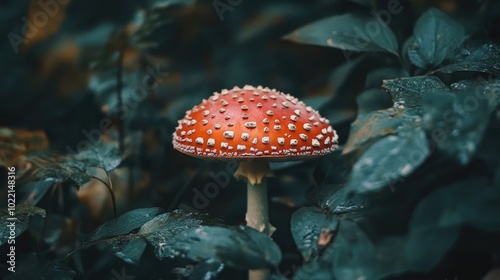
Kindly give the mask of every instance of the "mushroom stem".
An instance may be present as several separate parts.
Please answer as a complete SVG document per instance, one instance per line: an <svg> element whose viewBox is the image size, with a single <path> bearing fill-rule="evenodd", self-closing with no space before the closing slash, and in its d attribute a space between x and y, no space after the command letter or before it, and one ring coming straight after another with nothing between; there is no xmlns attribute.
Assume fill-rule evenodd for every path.
<svg viewBox="0 0 500 280"><path fill-rule="evenodd" d="M268 235L271 235L275 228L269 223L268 214L267 186L265 177L260 184L252 184L249 180L247 183L247 206L246 221L248 226L256 229ZM266 268L262 268L260 269L249 270L249 280L263 280L270 279L270 270Z"/></svg>
<svg viewBox="0 0 500 280"><path fill-rule="evenodd" d="M248 226L258 230L268 235L272 234L275 228L269 223L268 212L267 187L266 181L265 180L258 184L253 184L248 181L247 184L247 206L246 221Z"/></svg>
<svg viewBox="0 0 500 280"><path fill-rule="evenodd" d="M239 166L235 174L236 179L243 178L247 180L247 206L246 221L248 226L260 231L270 236L274 232L275 228L269 223L267 190L266 177L274 176L273 175L268 161L260 161L256 161L240 162ZM249 270L249 280L265 280L270 279L270 270L266 268Z"/></svg>

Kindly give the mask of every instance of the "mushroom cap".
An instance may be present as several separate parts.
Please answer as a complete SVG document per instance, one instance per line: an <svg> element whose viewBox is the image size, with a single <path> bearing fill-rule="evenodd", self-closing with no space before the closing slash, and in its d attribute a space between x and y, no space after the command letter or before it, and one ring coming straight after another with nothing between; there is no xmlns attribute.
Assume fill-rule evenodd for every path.
<svg viewBox="0 0 500 280"><path fill-rule="evenodd" d="M173 144L174 148L186 154L199 157L209 158L241 160L263 158L269 161L282 161L297 160L324 155L338 149L338 136L329 124L328 120L320 116L318 112L289 94L285 94L274 89L246 85L242 88L235 87L229 90L225 89L220 92L216 92L207 100L187 111L185 117L179 121L173 136Z"/></svg>

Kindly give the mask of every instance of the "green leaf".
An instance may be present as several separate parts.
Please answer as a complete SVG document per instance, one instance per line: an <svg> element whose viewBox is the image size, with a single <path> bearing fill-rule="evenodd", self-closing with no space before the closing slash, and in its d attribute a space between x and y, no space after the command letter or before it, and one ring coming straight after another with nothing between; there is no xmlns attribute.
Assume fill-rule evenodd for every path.
<svg viewBox="0 0 500 280"><path fill-rule="evenodd" d="M223 263L229 266L242 269L251 269L277 266L281 260L281 253L278 247L270 237L254 229L248 227L242 226L236 229L213 226L199 226L191 228L180 227L175 234L168 237L163 237L161 246L155 249L156 254L159 259L178 257L190 259L194 261L201 262L207 261Z"/></svg>
<svg viewBox="0 0 500 280"><path fill-rule="evenodd" d="M121 163L121 158L118 149L114 145L110 144L105 144L98 146L93 146L91 149L85 150L75 155L75 159L79 161L85 162L87 165L101 168L109 172L117 167Z"/></svg>
<svg viewBox="0 0 500 280"><path fill-rule="evenodd" d="M192 4L196 2L196 0L153 0L155 1L151 1L151 8L156 9L160 9L167 8L174 5L188 5Z"/></svg>
<svg viewBox="0 0 500 280"><path fill-rule="evenodd" d="M405 252L409 261L409 266L416 271L427 271L438 263L452 247L458 239L461 227L470 226L486 231L500 232L500 221L497 216L500 211L500 191L497 186L489 186L486 179L474 178L440 188L430 194L422 200L416 208L410 222L410 233L408 237L408 243Z"/></svg>
<svg viewBox="0 0 500 280"><path fill-rule="evenodd" d="M333 215L328 215L318 208L306 207L298 210L292 215L291 224L291 232L297 247L306 261L318 254L318 241L323 230L324 231L332 232L337 229L338 221Z"/></svg>
<svg viewBox="0 0 500 280"><path fill-rule="evenodd" d="M384 136L396 133L398 128L405 124L407 121L411 121L413 119L395 108L386 109L358 115L357 119L351 124L351 130L343 151L344 154L355 152L361 152L376 140Z"/></svg>
<svg viewBox="0 0 500 280"><path fill-rule="evenodd" d="M135 235L124 235L126 236L121 236L113 238L106 242L111 245L112 250L115 255L127 263L132 264L138 264L147 245L147 243L142 237Z"/></svg>
<svg viewBox="0 0 500 280"><path fill-rule="evenodd" d="M111 219L97 228L86 236L86 242L90 242L102 239L109 237L121 235L129 233L134 230L142 226L149 221L162 212L162 208L155 207L153 208L145 208L135 209L128 212L116 218Z"/></svg>
<svg viewBox="0 0 500 280"><path fill-rule="evenodd" d="M421 165L430 153L425 134L422 130L417 129L413 133L402 136L392 135L383 138L369 148L359 159L353 166L352 175L345 188L358 193L362 193L380 191L383 187L392 186L393 183L410 174Z"/></svg>
<svg viewBox="0 0 500 280"><path fill-rule="evenodd" d="M277 245L267 235L247 227L240 227L236 229L225 228L220 220L212 219L205 214L189 213L179 210L163 214L156 217L143 225L137 233L145 238L154 248L156 256L160 259L178 257L190 259L197 262L209 261L223 263L230 266L245 269L277 266L281 259L281 254Z"/></svg>
<svg viewBox="0 0 500 280"><path fill-rule="evenodd" d="M17 205L13 211L9 210L8 208L4 208L0 209L0 220L1 224L0 231L0 245L6 243L9 239L10 236L18 237L20 235L27 229L28 229L30 216L39 215L37 216L45 217L45 210L41 208L29 205ZM13 222L15 226L9 227Z"/></svg>
<svg viewBox="0 0 500 280"><path fill-rule="evenodd" d="M445 58L449 55L456 49L461 46L465 38L465 32L463 27L444 13L432 7L420 17L416 23L414 30L413 40L409 46L408 55L412 63L421 68L426 69L437 66L443 62Z"/></svg>
<svg viewBox="0 0 500 280"><path fill-rule="evenodd" d="M470 51L466 50L464 55L458 59L458 61L440 68L433 72L452 73L460 71L470 71L494 74L495 76L500 76L500 49L498 45L490 44L485 44L476 49Z"/></svg>
<svg viewBox="0 0 500 280"><path fill-rule="evenodd" d="M424 127L439 149L462 164L466 164L469 162L476 150L488 125L489 115L489 108L488 101L483 98L478 98L474 91L467 91L456 94L452 94L445 92L425 96L423 101L424 121Z"/></svg>
<svg viewBox="0 0 500 280"><path fill-rule="evenodd" d="M401 257L401 249L404 245L404 239L397 237L387 238L381 241L374 242L360 229L356 223L348 220L342 220L340 224L339 230L334 242L326 251L321 258L333 261L333 271L337 279L379 279L389 275L399 273L405 270L405 259Z"/></svg>
<svg viewBox="0 0 500 280"><path fill-rule="evenodd" d="M417 77L402 78L390 80L384 80L382 87L389 91L393 99L394 105L396 108L401 106L405 108L416 109L420 109L422 100L422 96L426 96L434 92L443 91L450 91L447 85L443 83L440 79L434 76L421 76Z"/></svg>
<svg viewBox="0 0 500 280"><path fill-rule="evenodd" d="M398 56L398 44L395 36L388 26L374 18L369 16L357 14L345 14L324 19L314 22L291 33L285 36L285 38L299 43L333 47L344 50L355 51L376 51L393 53ZM373 29L369 28L371 25Z"/></svg>

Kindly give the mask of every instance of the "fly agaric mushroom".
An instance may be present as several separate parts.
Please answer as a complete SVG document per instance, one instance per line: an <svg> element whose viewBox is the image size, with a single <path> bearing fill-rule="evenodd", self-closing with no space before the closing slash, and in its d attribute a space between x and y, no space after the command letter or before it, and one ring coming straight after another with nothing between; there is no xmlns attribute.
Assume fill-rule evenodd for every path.
<svg viewBox="0 0 500 280"><path fill-rule="evenodd" d="M173 147L183 153L197 157L227 160L236 160L240 163L234 177L247 179L247 212L246 217L247 225L267 234L271 235L274 229L270 224L268 218L268 208L266 183L264 178L273 175L268 162L275 161L286 161L307 159L323 155L336 150L338 136L329 124L328 120L320 116L318 112L289 94L285 94L274 89L246 85L242 89L236 86L230 90L225 89L220 92L216 92L207 100L187 111L185 117L180 121L173 135Z"/></svg>

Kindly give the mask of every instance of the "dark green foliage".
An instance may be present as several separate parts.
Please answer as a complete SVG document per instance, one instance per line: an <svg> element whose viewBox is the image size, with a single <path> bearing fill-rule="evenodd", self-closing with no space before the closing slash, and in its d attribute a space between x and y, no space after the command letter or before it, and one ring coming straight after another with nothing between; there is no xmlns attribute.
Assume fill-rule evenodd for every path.
<svg viewBox="0 0 500 280"><path fill-rule="evenodd" d="M347 15L336 16L315 22L303 28L299 29L288 35L284 38L298 42L322 46L327 46L339 48L344 50L357 51L382 51L389 52L394 54L398 54L398 44L394 34L386 25L381 24L375 20L375 18L363 15L353 14L345 14ZM364 29L371 23L375 23L379 27L379 32L374 33L368 32Z"/></svg>
<svg viewBox="0 0 500 280"><path fill-rule="evenodd" d="M45 217L46 213L44 209L29 205L17 206L14 211L5 207L0 210L0 219L2 226L0 229L0 245L6 243L11 235L11 230L14 229L15 233L15 237L21 235L29 226L30 215L31 217L36 215L40 216ZM14 228L7 226L12 223L16 224ZM15 220L11 219L15 218Z"/></svg>
<svg viewBox="0 0 500 280"><path fill-rule="evenodd" d="M436 9L432 8L420 16L415 26L408 51L408 56L411 62L420 68L427 69L435 67L441 64L452 52L460 47L465 39L465 32L463 27L444 13Z"/></svg>
<svg viewBox="0 0 500 280"><path fill-rule="evenodd" d="M245 279L248 269L269 268L274 280L345 279L480 279L500 265L500 110L500 5L495 1L401 1L357 0L199 1L189 0L113 1L73 0L67 6L59 5L59 14L23 42L23 16L31 20L33 12L41 10L37 1L11 1L0 5L0 19L4 36L0 49L2 61L0 88L0 166L5 176L8 167L16 167L16 274L1 270L0 279ZM268 178L270 221L278 230L270 237L245 226L246 185L231 178L237 166L232 162L204 161L183 155L172 148L172 133L185 112L215 91L247 84L268 86L296 96L325 116L339 135L340 150L316 159L271 164L276 177ZM2 268L5 268L10 233L6 198L0 204ZM0 178L1 193L7 195L6 179ZM39 134L46 136L47 144L40 143Z"/></svg>

